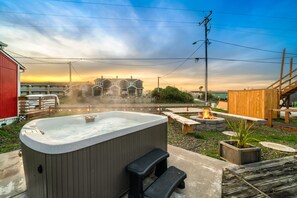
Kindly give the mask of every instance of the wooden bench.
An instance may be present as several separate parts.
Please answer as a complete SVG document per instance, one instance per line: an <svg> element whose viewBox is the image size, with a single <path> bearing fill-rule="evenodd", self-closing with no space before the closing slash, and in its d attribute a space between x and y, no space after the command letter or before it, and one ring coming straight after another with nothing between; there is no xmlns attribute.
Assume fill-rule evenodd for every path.
<svg viewBox="0 0 297 198"><path fill-rule="evenodd" d="M186 134L189 133L193 132L193 126L196 125L200 124L199 122L189 119L173 113L171 112L164 112L162 113L168 117L168 121L169 123L173 123L174 121L175 120L181 123L182 125L182 132Z"/></svg>
<svg viewBox="0 0 297 198"><path fill-rule="evenodd" d="M234 114L225 113L221 112L211 111L212 114L216 115L220 115L222 116L236 118L246 120L248 122L266 122L266 120L258 118L251 117L238 115Z"/></svg>
<svg viewBox="0 0 297 198"><path fill-rule="evenodd" d="M169 156L168 152L164 151L160 149L155 149L150 152L139 158L134 161L127 166L127 170L130 174L130 178L129 182L130 188L128 197L131 198L154 197L158 197L159 195L163 195L160 197L165 197L168 195L170 196L176 187L185 188L184 181L185 177L186 179L186 174L182 171L174 167L167 168L167 159ZM144 192L143 187L143 180L152 172L155 167L155 175L158 177Z"/></svg>

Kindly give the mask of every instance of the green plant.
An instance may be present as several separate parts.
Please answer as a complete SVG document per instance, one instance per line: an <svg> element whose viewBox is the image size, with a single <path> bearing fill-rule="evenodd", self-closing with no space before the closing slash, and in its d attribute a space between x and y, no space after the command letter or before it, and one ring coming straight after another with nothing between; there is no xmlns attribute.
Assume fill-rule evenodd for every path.
<svg viewBox="0 0 297 198"><path fill-rule="evenodd" d="M242 148L247 147L250 140L255 140L255 139L250 137L250 136L253 132L250 129L255 125L253 124L248 124L246 120L236 121L226 120L230 128L235 132L236 132L236 136L235 137L237 141L237 146L238 148Z"/></svg>
<svg viewBox="0 0 297 198"><path fill-rule="evenodd" d="M194 137L198 139L205 139L205 137L200 133L197 132L193 134Z"/></svg>
<svg viewBox="0 0 297 198"><path fill-rule="evenodd" d="M155 98L157 102L176 103L192 103L194 100L193 96L189 93L188 93L181 91L174 87L168 86L164 89L159 88L159 92L157 87L152 92L152 97L154 97Z"/></svg>

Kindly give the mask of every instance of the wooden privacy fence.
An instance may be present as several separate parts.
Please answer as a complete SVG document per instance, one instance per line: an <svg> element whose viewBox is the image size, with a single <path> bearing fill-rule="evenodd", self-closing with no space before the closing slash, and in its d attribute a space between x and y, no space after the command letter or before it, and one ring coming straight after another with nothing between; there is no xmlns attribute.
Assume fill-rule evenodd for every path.
<svg viewBox="0 0 297 198"><path fill-rule="evenodd" d="M275 109L279 108L279 97L278 90L274 89L258 89L256 90L229 90L228 93L228 113L233 114L252 117L264 119L268 119L268 110L271 109ZM276 118L278 116L277 112L273 112L272 114L272 118Z"/></svg>

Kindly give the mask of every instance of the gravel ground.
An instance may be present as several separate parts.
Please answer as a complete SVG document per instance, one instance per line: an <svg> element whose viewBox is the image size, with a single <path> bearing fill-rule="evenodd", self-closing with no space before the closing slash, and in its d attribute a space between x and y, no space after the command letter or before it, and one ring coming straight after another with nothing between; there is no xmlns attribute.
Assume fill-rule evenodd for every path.
<svg viewBox="0 0 297 198"><path fill-rule="evenodd" d="M231 138L219 132L213 132L203 131L185 135L181 131L181 124L175 122L172 124L168 124L168 143L174 146L180 147L185 149L191 151L206 155L215 158L219 159L219 141L224 140L230 139ZM272 128L260 125L254 126L255 132L252 137L260 141L269 141L286 145L291 147L297 149L297 133L293 133ZM288 156L295 154L282 152L266 148L261 145L256 141L253 141L252 144L257 146L261 148L261 156L262 160L266 160Z"/></svg>

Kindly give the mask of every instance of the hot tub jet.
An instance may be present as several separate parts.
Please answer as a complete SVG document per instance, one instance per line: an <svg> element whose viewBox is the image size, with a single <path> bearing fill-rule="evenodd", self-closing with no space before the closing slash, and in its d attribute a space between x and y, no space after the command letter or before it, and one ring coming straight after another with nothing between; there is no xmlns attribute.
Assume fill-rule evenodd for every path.
<svg viewBox="0 0 297 198"><path fill-rule="evenodd" d="M97 116L85 116L85 119L86 123L94 122L95 121L95 117Z"/></svg>

